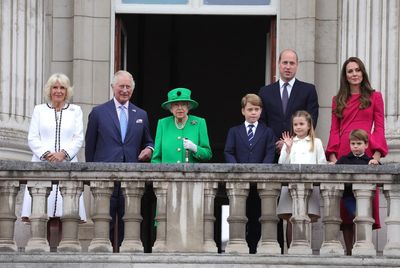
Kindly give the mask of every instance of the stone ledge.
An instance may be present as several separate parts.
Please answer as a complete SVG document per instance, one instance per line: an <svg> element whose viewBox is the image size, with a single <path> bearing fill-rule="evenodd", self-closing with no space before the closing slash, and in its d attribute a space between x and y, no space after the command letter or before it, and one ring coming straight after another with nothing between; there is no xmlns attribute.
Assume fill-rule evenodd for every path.
<svg viewBox="0 0 400 268"><path fill-rule="evenodd" d="M163 254L159 253L145 254L126 254L122 253L114 254L61 254L57 253L45 254L35 254L15 253L6 254L0 254L0 267L30 267L35 264L40 264L40 267L66 267L70 268L79 267L91 268L106 267L189 267L203 267L207 265L209 267L275 267L373 267L398 267L399 258L377 257L370 258L358 257L324 257L315 255L311 257L282 255L278 256L260 254L252 255L206 254L181 253L173 254Z"/></svg>

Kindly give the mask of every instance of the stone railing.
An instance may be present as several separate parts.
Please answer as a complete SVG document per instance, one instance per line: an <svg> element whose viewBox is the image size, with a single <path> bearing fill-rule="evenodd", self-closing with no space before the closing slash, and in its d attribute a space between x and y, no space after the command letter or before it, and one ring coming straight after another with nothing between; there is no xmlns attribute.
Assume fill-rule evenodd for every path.
<svg viewBox="0 0 400 268"><path fill-rule="evenodd" d="M94 236L88 248L89 252L111 252L112 248L109 239L109 201L115 181L120 181L125 197L125 235L120 252L143 252L143 247L140 239L141 207L140 203L146 184L152 184L157 200L157 237L152 252L217 252L214 236L214 201L219 183L224 183L229 201L229 228L230 238L225 251L229 253L249 253L245 239L246 211L246 201L250 183L255 183L261 200L261 238L257 251L261 254L279 255L281 251L276 239L277 226L276 201L282 185L288 185L293 201L293 212L291 220L293 227L293 239L288 255L311 255L310 219L307 214L308 199L314 184L319 186L324 209L323 216L324 236L319 255L331 256L344 255L343 247L340 241L340 225L339 204L345 183L352 183L357 203L355 242L353 250L353 256L376 256L376 251L372 239L371 199L376 185L382 186L388 205L387 215L381 215L387 226L387 241L383 251L384 256L400 257L400 166L396 164L376 167L368 166L303 165L225 164L176 164L170 165L152 164L102 163L65 163L59 164L6 161L0 161L0 252L17 252L17 247L14 240L15 206L16 195L21 184L26 182L32 196L31 237L24 252L49 252L49 245L46 238L46 223L48 219L46 209L46 202L52 183L58 183L64 200L62 223L62 239L57 249L58 252L78 252L82 250L78 237L79 214L78 210L79 200L84 184L89 184L94 200L94 210L92 214L94 225Z"/></svg>

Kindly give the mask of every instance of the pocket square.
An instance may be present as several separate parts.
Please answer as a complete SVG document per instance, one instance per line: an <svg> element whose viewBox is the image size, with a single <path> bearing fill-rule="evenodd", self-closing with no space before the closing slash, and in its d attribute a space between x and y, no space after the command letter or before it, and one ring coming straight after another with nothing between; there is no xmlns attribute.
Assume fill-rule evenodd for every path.
<svg viewBox="0 0 400 268"><path fill-rule="evenodd" d="M143 123L143 120L142 119L138 119L137 118L136 123Z"/></svg>

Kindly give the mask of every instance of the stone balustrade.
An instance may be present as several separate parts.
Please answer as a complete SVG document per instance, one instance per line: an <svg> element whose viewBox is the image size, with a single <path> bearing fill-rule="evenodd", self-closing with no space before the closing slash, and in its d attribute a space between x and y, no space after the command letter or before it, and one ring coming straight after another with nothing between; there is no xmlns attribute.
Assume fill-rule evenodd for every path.
<svg viewBox="0 0 400 268"><path fill-rule="evenodd" d="M340 240L340 223L339 204L345 183L352 183L357 203L355 240L353 256L376 256L376 251L372 242L372 230L371 201L376 185L381 186L387 200L388 208L387 215L380 215L387 225L387 242L383 252L384 256L400 258L400 181L399 177L400 165L394 164L375 167L369 166L302 165L220 164L175 164L171 165L140 163L135 164L121 163L64 163L58 164L9 161L0 161L0 252L17 252L17 247L14 241L15 203L20 184L26 182L32 196L31 237L24 252L49 252L49 245L46 238L46 225L47 221L46 200L52 183L58 183L64 198L62 239L58 247L57 252L81 252L82 248L78 239L79 216L78 212L79 198L85 184L89 184L94 200L94 207L91 217L94 223L94 236L87 251L95 253L105 253L113 251L108 236L110 219L109 210L109 201L115 181L121 181L126 206L124 218L125 226L125 237L120 249L121 252L143 252L143 246L140 239L141 209L141 201L146 184L151 184L157 199L157 236L152 252L184 252L203 253L218 252L213 238L215 217L214 212L214 201L219 183L225 185L230 206L229 223L230 239L226 248L226 253L247 254L248 249L245 237L247 219L245 202L249 191L250 183L255 183L261 200L261 237L258 248L258 254L280 255L280 249L276 239L276 202L282 185L287 185L293 200L293 211L291 221L293 225L293 240L288 255L312 255L310 219L307 212L308 199L314 185L319 186L322 197L324 236L319 255L332 256L340 256L345 254Z"/></svg>

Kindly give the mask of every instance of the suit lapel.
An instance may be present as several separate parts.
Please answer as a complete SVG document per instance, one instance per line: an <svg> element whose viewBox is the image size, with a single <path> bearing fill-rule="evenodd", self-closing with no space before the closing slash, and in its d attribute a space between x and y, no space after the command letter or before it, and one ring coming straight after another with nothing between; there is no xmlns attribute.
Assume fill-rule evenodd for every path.
<svg viewBox="0 0 400 268"><path fill-rule="evenodd" d="M245 125L244 123L240 126L239 131L239 135L243 141L243 142L248 148L249 144L247 134L247 130Z"/></svg>
<svg viewBox="0 0 400 268"><path fill-rule="evenodd" d="M283 118L284 116L283 111L282 100L280 91L280 87L279 80L276 82L275 82L273 90L273 99L275 99L277 101L280 112L282 115ZM289 100L290 102L290 97ZM288 106L289 108L289 103Z"/></svg>
<svg viewBox="0 0 400 268"><path fill-rule="evenodd" d="M253 144L254 147L256 144L257 143L264 132L265 130L265 125L264 125L259 122L254 136L252 144Z"/></svg>
<svg viewBox="0 0 400 268"><path fill-rule="evenodd" d="M294 111L292 111L292 109L295 99L296 101L296 96L299 90L299 84L297 79L296 78L292 88L289 98L287 106L285 118L288 115L292 115Z"/></svg>
<svg viewBox="0 0 400 268"><path fill-rule="evenodd" d="M133 104L129 103L128 108L128 114L129 116L128 120L128 124L126 136L125 140L126 140L132 135L135 128L134 127L136 123L137 115L136 111L137 112L136 108Z"/></svg>
<svg viewBox="0 0 400 268"><path fill-rule="evenodd" d="M119 121L118 116L113 99L109 101L106 107L107 107L107 112L109 115L115 127L118 131L119 135L119 137L121 137L121 133Z"/></svg>

